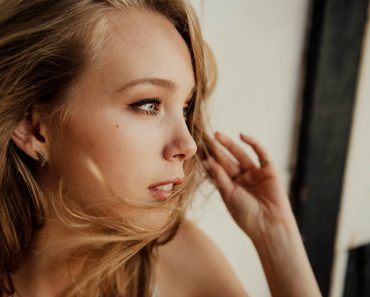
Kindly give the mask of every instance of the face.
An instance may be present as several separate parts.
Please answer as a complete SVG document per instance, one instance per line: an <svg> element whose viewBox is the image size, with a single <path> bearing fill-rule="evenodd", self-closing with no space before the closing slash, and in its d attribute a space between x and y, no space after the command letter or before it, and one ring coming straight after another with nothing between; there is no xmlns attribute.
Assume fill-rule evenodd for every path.
<svg viewBox="0 0 370 297"><path fill-rule="evenodd" d="M62 127L49 123L49 162L46 174L52 182L62 177L68 195L87 206L98 205L105 207L114 206L122 198L137 201L151 202L167 200L174 184L179 183L184 179L184 161L194 156L197 147L186 125L186 114L195 84L190 54L185 42L170 21L161 15L147 12L132 12L128 13L118 13L112 18L106 32L106 38L98 60L89 67L71 90L67 99L68 108L72 111L71 115ZM87 160L94 164L104 179L103 183L88 169ZM113 192L117 197L112 196Z"/></svg>

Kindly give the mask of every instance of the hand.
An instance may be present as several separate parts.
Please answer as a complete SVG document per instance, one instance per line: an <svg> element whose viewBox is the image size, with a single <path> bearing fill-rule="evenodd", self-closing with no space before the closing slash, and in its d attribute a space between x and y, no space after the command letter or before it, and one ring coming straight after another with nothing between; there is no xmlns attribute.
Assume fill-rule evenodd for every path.
<svg viewBox="0 0 370 297"><path fill-rule="evenodd" d="M215 135L217 141L229 151L235 157L236 163L216 144L214 149L213 156L205 161L204 164L212 178L213 182L219 190L224 202L235 221L252 239L266 230L275 224L288 224L295 222L291 209L288 197L280 182L275 168L264 149L252 138L240 133L240 139L254 150L259 160L259 164L255 163L241 147L225 135L217 132Z"/></svg>
<svg viewBox="0 0 370 297"><path fill-rule="evenodd" d="M308 297L317 297L321 295L301 239L300 234L293 215L287 195L278 179L276 170L264 149L254 140L248 136L240 133L240 139L252 148L257 155L259 164L255 163L241 147L225 135L216 132L216 140L235 157L235 161L224 152L219 145L215 144L212 152L213 156L206 160L204 164L207 169L214 183L219 190L228 209L236 222L252 240L258 253L273 297L293 297L297 296Z"/></svg>

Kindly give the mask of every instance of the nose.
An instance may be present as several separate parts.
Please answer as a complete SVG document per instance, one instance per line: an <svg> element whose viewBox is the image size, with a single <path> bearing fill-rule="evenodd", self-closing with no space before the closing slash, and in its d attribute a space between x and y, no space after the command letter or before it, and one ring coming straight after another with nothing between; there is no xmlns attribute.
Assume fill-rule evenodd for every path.
<svg viewBox="0 0 370 297"><path fill-rule="evenodd" d="M187 127L186 123L183 120L180 124L173 127L172 132L167 143L164 148L163 154L165 159L169 161L179 160L183 161L190 158L195 155L197 150L197 146Z"/></svg>

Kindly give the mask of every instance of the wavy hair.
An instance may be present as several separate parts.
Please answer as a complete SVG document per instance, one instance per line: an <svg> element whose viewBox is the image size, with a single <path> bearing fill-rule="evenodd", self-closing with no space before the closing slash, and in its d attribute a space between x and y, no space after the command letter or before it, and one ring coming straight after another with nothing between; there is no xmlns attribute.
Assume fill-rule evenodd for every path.
<svg viewBox="0 0 370 297"><path fill-rule="evenodd" d="M64 296L116 296L135 297L150 296L152 289L154 252L156 247L169 241L174 235L185 214L193 193L205 176L200 162L208 153L211 148L211 142L206 130L205 109L207 100L214 86L216 75L213 57L202 37L198 20L190 4L184 0L0 0L0 239L0 295L12 295L16 290L10 276L20 268L22 256L31 247L36 234L45 224L51 201L62 222L71 228L90 235L81 240L74 256L85 255L87 259L79 276L71 287L64 292ZM28 118L35 107L46 104L53 107L55 119L62 119L68 107L64 100L68 91L77 80L80 74L94 61L104 40L104 34L110 10L126 12L132 9L155 11L169 19L184 39L191 53L196 84L196 93L193 102L193 111L188 120L189 130L198 146L197 155L185 162L186 181L173 197L176 202L165 224L156 228L146 228L124 219L119 221L110 218L101 211L90 212L80 207L64 196L61 185L58 197L48 200L33 176L34 161L20 150L11 139L16 127L24 120ZM101 182L98 170L90 163L90 168Z"/></svg>

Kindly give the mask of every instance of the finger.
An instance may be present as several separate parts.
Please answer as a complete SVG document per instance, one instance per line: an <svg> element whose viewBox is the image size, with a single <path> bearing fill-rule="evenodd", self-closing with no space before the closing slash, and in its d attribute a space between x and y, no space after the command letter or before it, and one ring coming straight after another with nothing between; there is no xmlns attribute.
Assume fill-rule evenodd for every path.
<svg viewBox="0 0 370 297"><path fill-rule="evenodd" d="M241 171L238 165L221 149L218 144L215 144L214 147L213 153L216 160L224 169L230 177L234 177L238 175Z"/></svg>
<svg viewBox="0 0 370 297"><path fill-rule="evenodd" d="M256 168L256 164L253 161L241 147L224 134L219 133L218 131L215 135L216 139L228 150L229 150L232 155L239 161L241 169L246 170L253 168Z"/></svg>
<svg viewBox="0 0 370 297"><path fill-rule="evenodd" d="M252 148L256 154L259 160L260 166L263 168L268 166L271 165L271 161L269 161L269 157L267 153L263 147L253 138L242 133L240 133L240 139L245 143L252 147Z"/></svg>
<svg viewBox="0 0 370 297"><path fill-rule="evenodd" d="M205 166L208 170L211 176L214 180L216 185L220 192L223 198L227 198L229 196L233 189L234 185L230 177L226 172L224 169L214 158L210 157L205 161Z"/></svg>

